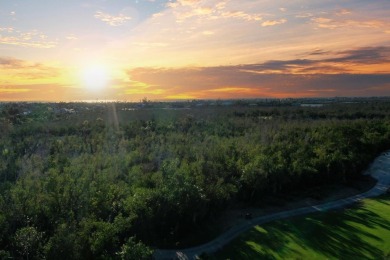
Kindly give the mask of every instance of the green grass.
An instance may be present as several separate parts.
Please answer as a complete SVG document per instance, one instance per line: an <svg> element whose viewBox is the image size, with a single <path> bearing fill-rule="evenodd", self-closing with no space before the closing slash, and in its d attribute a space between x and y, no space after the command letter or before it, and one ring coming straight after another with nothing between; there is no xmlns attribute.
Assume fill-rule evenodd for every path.
<svg viewBox="0 0 390 260"><path fill-rule="evenodd" d="M257 226L239 237L211 258L220 259L355 259L390 259L390 194L379 198L368 199L352 208L336 211L312 214L287 220L275 221L261 226Z"/></svg>

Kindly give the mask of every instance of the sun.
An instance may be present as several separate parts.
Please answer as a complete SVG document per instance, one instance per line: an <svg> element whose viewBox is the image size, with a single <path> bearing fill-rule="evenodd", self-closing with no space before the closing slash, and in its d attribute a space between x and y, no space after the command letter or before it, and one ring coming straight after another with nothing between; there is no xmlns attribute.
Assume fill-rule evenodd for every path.
<svg viewBox="0 0 390 260"><path fill-rule="evenodd" d="M95 65L90 65L84 68L81 73L82 82L83 84L87 89L97 91L106 88L109 82L110 78L108 69L103 65L99 64L93 64Z"/></svg>

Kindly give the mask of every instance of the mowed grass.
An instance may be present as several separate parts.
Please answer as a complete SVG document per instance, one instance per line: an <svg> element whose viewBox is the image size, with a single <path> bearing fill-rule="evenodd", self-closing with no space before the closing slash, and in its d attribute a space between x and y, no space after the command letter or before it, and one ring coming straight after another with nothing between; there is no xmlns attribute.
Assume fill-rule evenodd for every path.
<svg viewBox="0 0 390 260"><path fill-rule="evenodd" d="M318 213L287 220L274 221L264 225L253 228L236 239L217 254L210 258L215 259L336 259L390 259L390 195L385 195L380 197L366 200L348 209Z"/></svg>

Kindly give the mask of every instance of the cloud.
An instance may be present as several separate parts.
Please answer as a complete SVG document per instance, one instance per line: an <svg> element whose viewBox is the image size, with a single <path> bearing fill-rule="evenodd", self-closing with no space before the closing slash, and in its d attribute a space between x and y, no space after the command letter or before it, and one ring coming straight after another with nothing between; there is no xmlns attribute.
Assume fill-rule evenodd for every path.
<svg viewBox="0 0 390 260"><path fill-rule="evenodd" d="M56 47L58 43L57 41L48 39L49 37L43 33L37 30L25 31L21 31L16 29L12 27L2 27L0 30L0 44L14 45L19 46L25 47L42 48L47 49Z"/></svg>
<svg viewBox="0 0 390 260"><path fill-rule="evenodd" d="M340 62L359 63L363 63L368 64L386 62L390 62L390 46L382 46L378 47L370 47L348 50L335 53L342 56L340 57L327 59L326 61L331 62Z"/></svg>
<svg viewBox="0 0 390 260"><path fill-rule="evenodd" d="M134 67L143 66L181 67L186 66L214 66L226 64L247 64L273 60L290 60L307 58L298 55L318 48L333 52L355 46L375 46L384 44L385 27L372 28L368 29L362 26L376 26L374 20L386 24L386 20L378 6L372 7L367 3L356 5L348 2L342 4L334 0L329 1L329 5L324 5L314 1L308 1L298 4L294 1L285 2L282 6L279 1L260 1L248 0L236 1L202 0L200 1L170 1L166 9L162 10L136 27L130 32L125 40L118 39L118 48L109 50L122 62ZM321 65L330 74L331 64ZM365 16L363 11L370 7L369 11ZM343 23L347 23L342 27L335 29ZM133 42L142 43L138 45Z"/></svg>
<svg viewBox="0 0 390 260"><path fill-rule="evenodd" d="M224 87L222 88L218 88L206 90L206 92L223 93L235 93L248 94L253 93L254 89L245 87Z"/></svg>
<svg viewBox="0 0 390 260"><path fill-rule="evenodd" d="M325 50L319 49L318 48L306 54L309 55L313 56L318 55L322 55L329 54L330 52Z"/></svg>
<svg viewBox="0 0 390 260"><path fill-rule="evenodd" d="M243 98L266 97L280 98L285 97L308 97L357 96L390 95L390 73L388 69L390 55L388 46L379 46L340 50L316 49L300 54L300 58L280 60L271 60L255 63L224 66L199 66L174 68L160 67L145 67L131 68L127 70L127 78L120 78L115 82L116 88L112 93L106 93L105 98L129 100L139 100L146 96L150 99L158 100L169 99ZM19 62L3 60L2 64L15 64L12 66L20 66ZM370 71L366 66L371 66ZM80 94L80 98L85 97ZM360 69L363 65L364 69Z"/></svg>
<svg viewBox="0 0 390 260"><path fill-rule="evenodd" d="M11 69L16 69L23 68L26 62L18 59L6 57L0 57L0 68Z"/></svg>
<svg viewBox="0 0 390 260"><path fill-rule="evenodd" d="M388 26L389 25L382 21L373 19L371 20L363 20L341 19L335 19L324 17L315 17L311 19L316 25L319 28L332 29L336 29L348 27L367 28L383 28Z"/></svg>
<svg viewBox="0 0 390 260"><path fill-rule="evenodd" d="M192 18L200 18L204 20L231 19L239 19L245 21L258 21L262 20L262 15L258 13L249 12L244 9L239 11L242 7L237 9L235 5L233 10L232 7L227 8L227 1L210 1L188 0L180 0L175 2L170 2L166 5L168 6L175 16L178 22L182 22L187 19Z"/></svg>
<svg viewBox="0 0 390 260"><path fill-rule="evenodd" d="M31 91L31 89L23 87L14 87L0 86L0 93L5 94L9 94L18 93L27 92Z"/></svg>
<svg viewBox="0 0 390 260"><path fill-rule="evenodd" d="M130 16L127 16L123 14L120 14L116 16L112 15L99 11L97 11L94 16L96 18L102 21L111 26L120 26L132 19Z"/></svg>
<svg viewBox="0 0 390 260"><path fill-rule="evenodd" d="M284 73L303 74L324 73L328 74L349 73L362 73L358 70L360 65L365 67L372 65L381 65L382 68L390 64L390 47L386 46L381 46L377 47L368 47L334 52L322 50L317 50L307 53L308 59L272 60L261 63L241 66L243 70L255 73ZM312 59L311 56L317 56L321 59ZM378 73L384 73L380 70L371 72ZM389 70L384 72L388 74ZM328 57L320 57L325 55Z"/></svg>
<svg viewBox="0 0 390 260"><path fill-rule="evenodd" d="M172 68L137 68L128 70L128 74L131 79L148 87L146 93L151 95L150 98L160 99L201 98L239 98L262 97L295 97L302 96L306 97L323 96L359 96L390 95L390 73L388 69L383 71L375 70L380 67L389 69L390 51L390 47L382 46L353 49L336 52L321 50L314 50L315 59L311 59L313 52L307 54L309 58L303 59L279 60L272 60L260 63L224 66ZM132 90L127 92L131 97L141 93L144 88L137 91L137 86L132 86ZM359 70L359 66L366 66L371 65L375 66L369 74L367 69Z"/></svg>
<svg viewBox="0 0 390 260"><path fill-rule="evenodd" d="M300 74L260 74L252 73L247 71L248 67L253 67L253 65L243 65L239 66L230 66L195 68L169 69L159 68L140 68L127 71L132 79L154 86L147 89L150 94L154 88L159 89L166 89L161 95L152 95L152 98L160 99L169 98L236 98L271 97L292 97L301 96L305 97L324 96L357 96L390 95L390 74L314 74L310 75Z"/></svg>
<svg viewBox="0 0 390 260"><path fill-rule="evenodd" d="M293 60L286 60L288 61L281 60L277 60L265 61L267 62L257 64L241 65L242 70L244 71L256 73L267 73L271 72L276 73L291 73L290 69L292 68L303 67L317 63L316 61L305 59L297 59Z"/></svg>
<svg viewBox="0 0 390 260"><path fill-rule="evenodd" d="M213 35L216 34L212 31L203 31L202 34L207 35L205 36L209 35Z"/></svg>
<svg viewBox="0 0 390 260"><path fill-rule="evenodd" d="M200 0L178 0L175 2L168 2L167 5L169 7L175 8L179 6L188 6L192 7L196 5L202 1Z"/></svg>
<svg viewBox="0 0 390 260"><path fill-rule="evenodd" d="M220 15L221 18L229 18L240 19L246 21L259 21L263 19L261 14L252 14L242 11L229 11L225 12L221 12Z"/></svg>
<svg viewBox="0 0 390 260"><path fill-rule="evenodd" d="M310 18L314 16L312 13L298 13L300 14L296 14L295 17L298 18Z"/></svg>
<svg viewBox="0 0 390 260"><path fill-rule="evenodd" d="M78 38L78 37L72 34L69 35L65 37L67 40L77 40Z"/></svg>
<svg viewBox="0 0 390 260"><path fill-rule="evenodd" d="M10 27L0 27L0 32L5 32L12 33L14 30L14 28Z"/></svg>
<svg viewBox="0 0 390 260"><path fill-rule="evenodd" d="M223 64L227 62L240 63L252 62L259 57L271 56L270 47L278 47L268 42L276 38L286 27L270 26L265 30L261 25L261 21L270 16L278 23L283 23L287 20L265 12L264 6L255 1L250 0L240 1L229 1L207 0L209 1L170 2L166 9L154 15L143 23L132 30L127 39L118 43L119 48L112 50L113 55L123 57L123 63L127 62L134 66L178 66L199 65L203 66ZM134 42L143 43L149 43L146 52L144 46L134 46ZM288 43L279 41L278 45ZM279 7L275 10L280 13ZM157 44L162 42L164 46Z"/></svg>
<svg viewBox="0 0 390 260"><path fill-rule="evenodd" d="M26 79L31 80L38 79L42 79L53 78L57 77L61 74L59 69L54 67L48 66L40 63L36 63L18 59L7 57L0 57L0 79L2 74L7 75L7 77L14 77Z"/></svg>
<svg viewBox="0 0 390 260"><path fill-rule="evenodd" d="M0 96L3 101L67 101L71 100L72 93L73 89L70 89L63 85L59 84L39 84L11 84L0 86Z"/></svg>
<svg viewBox="0 0 390 260"><path fill-rule="evenodd" d="M168 43L160 42L132 42L132 45L136 46L145 47L143 48L159 47L166 47L170 45Z"/></svg>
<svg viewBox="0 0 390 260"><path fill-rule="evenodd" d="M351 10L347 9L340 9L342 10L337 11L336 15L342 16L343 15L348 15L352 13Z"/></svg>
<svg viewBox="0 0 390 260"><path fill-rule="evenodd" d="M261 24L263 27L272 26L283 24L288 21L285 19L280 19L278 20L269 20L265 21Z"/></svg>

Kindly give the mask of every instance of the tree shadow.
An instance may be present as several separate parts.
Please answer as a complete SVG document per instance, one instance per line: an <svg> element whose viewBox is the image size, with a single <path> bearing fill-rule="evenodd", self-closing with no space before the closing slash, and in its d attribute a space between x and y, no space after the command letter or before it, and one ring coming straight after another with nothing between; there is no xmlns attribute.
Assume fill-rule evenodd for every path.
<svg viewBox="0 0 390 260"><path fill-rule="evenodd" d="M238 238L231 244L222 251L215 256L209 259L259 259L272 260L277 259L275 255L278 255L278 253L282 248L286 256L297 252L293 249L285 247L285 246L289 241L288 237L279 233L281 232L272 232L275 230L267 228L263 228L258 226L253 228Z"/></svg>
<svg viewBox="0 0 390 260"><path fill-rule="evenodd" d="M356 226L362 225L372 229L378 226L385 227L390 230L390 222L380 223L383 219L376 214L367 210L362 210L357 213L351 213L351 211L345 211L340 217L340 213L333 212L310 218L306 218L304 222L294 222L288 227L279 223L273 228L280 232L287 232L298 244L305 245L314 251L322 254L327 257L332 257L342 259L349 259L353 257L364 259L377 258L383 255L383 252L365 241L369 239L381 242L381 238L372 233L368 232Z"/></svg>
<svg viewBox="0 0 390 260"><path fill-rule="evenodd" d="M385 242L375 232L377 229L390 230L390 221L377 214L379 212L361 204L355 204L352 208L341 210L312 214L305 217L298 217L293 219L276 221L253 229L241 236L225 250L217 255L217 259L274 259L279 258L283 259L301 255L297 248L307 249L315 252L319 256L324 256L324 258L349 259L353 258L362 259L380 259L390 252L385 252L374 246L369 241L377 243ZM383 204L382 206L390 206L390 201L388 196L376 199L376 202Z"/></svg>

